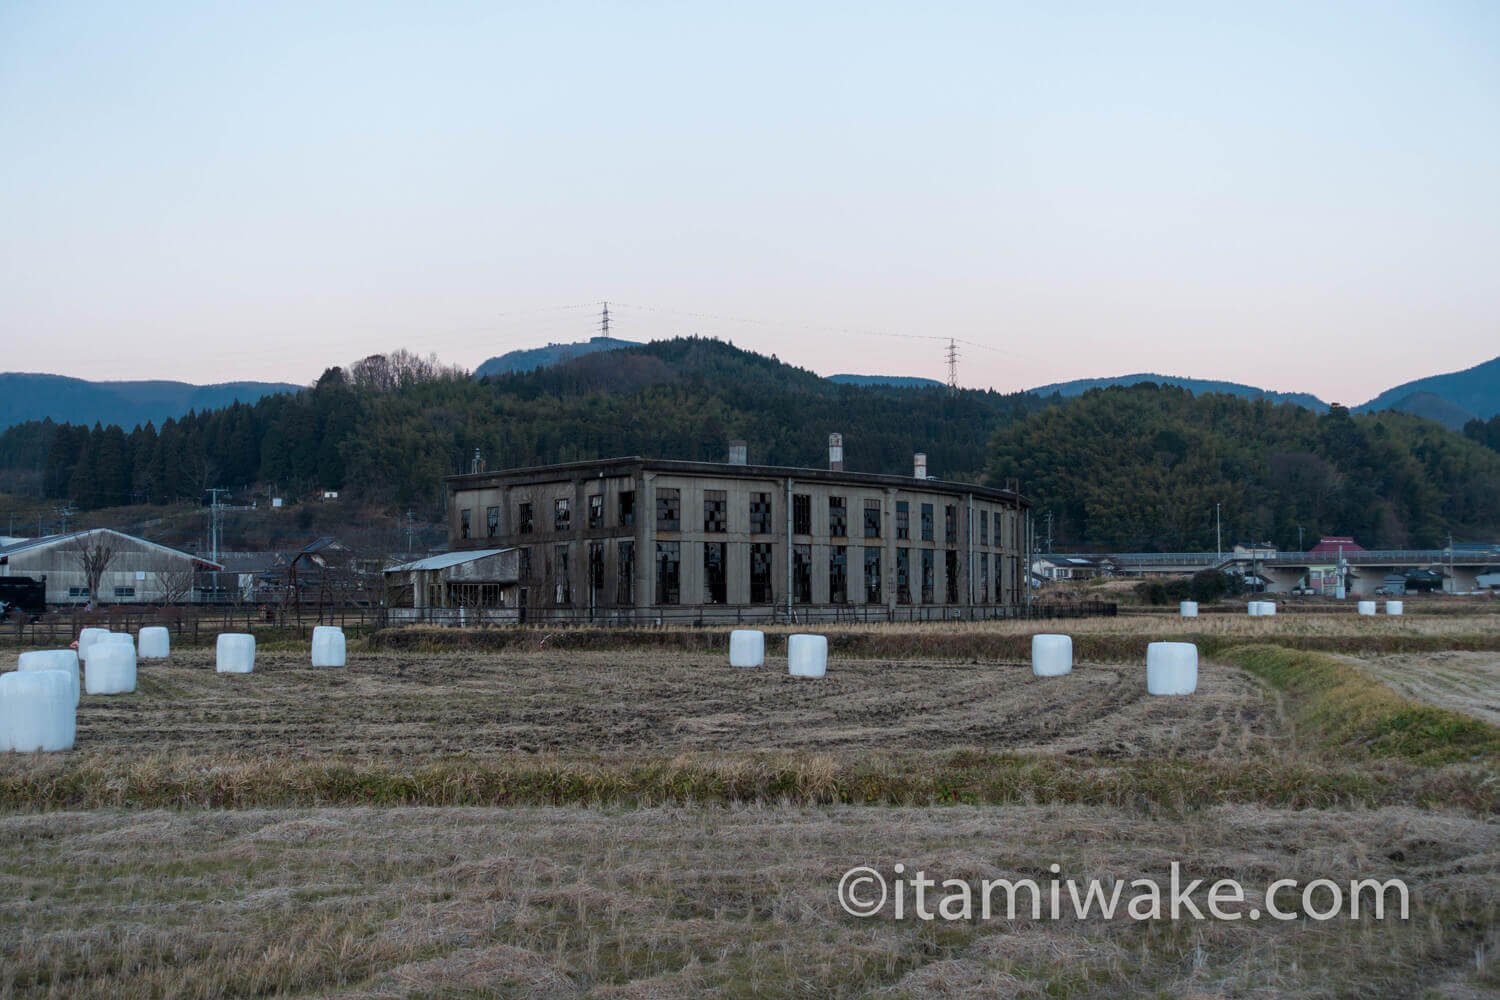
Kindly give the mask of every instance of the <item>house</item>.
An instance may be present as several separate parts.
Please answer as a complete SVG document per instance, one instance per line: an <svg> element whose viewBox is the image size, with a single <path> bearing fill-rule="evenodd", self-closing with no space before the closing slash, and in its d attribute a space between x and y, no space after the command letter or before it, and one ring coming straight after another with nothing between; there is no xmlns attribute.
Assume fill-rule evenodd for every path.
<svg viewBox="0 0 1500 1000"><path fill-rule="evenodd" d="M1108 557L1093 556L1077 556L1062 554L1035 555L1032 564L1033 572L1040 578L1048 581L1071 580L1083 580L1116 576L1118 567Z"/></svg>
<svg viewBox="0 0 1500 1000"><path fill-rule="evenodd" d="M88 529L20 541L0 548L0 576L28 577L45 582L47 605L67 605L139 603L165 604L198 602L198 573L224 569L220 563L113 529Z"/></svg>

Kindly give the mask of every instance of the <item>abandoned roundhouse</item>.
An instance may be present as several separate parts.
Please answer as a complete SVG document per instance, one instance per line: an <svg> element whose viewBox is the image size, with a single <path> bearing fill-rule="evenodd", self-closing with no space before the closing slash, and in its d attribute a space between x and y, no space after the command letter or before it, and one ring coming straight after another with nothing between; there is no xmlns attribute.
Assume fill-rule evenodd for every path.
<svg viewBox="0 0 1500 1000"><path fill-rule="evenodd" d="M451 552L516 550L505 580L456 579L446 587L414 587L415 606L466 607L491 620L737 621L861 619L990 618L1015 615L1024 602L1028 503L1018 492L928 478L923 455L916 455L912 477L847 472L842 469L842 441L833 434L827 470L749 465L743 443L733 442L728 463L656 460L633 457L464 474L446 479Z"/></svg>

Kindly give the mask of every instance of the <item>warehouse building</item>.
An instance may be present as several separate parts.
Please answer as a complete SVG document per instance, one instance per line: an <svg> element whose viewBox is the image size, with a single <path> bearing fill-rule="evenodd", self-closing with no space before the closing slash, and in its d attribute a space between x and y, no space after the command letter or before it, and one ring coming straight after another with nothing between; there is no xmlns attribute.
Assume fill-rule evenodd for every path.
<svg viewBox="0 0 1500 1000"><path fill-rule="evenodd" d="M889 620L1004 617L1020 613L1026 590L1027 501L1017 492L928 478L923 455L916 455L912 477L844 472L841 437L832 435L827 470L748 465L744 444L733 442L728 463L666 461L631 457L530 468L475 472L446 479L451 552L516 549L507 577L470 591L485 607L514 609L516 618L634 622L647 621Z"/></svg>
<svg viewBox="0 0 1500 1000"><path fill-rule="evenodd" d="M132 535L101 527L20 541L0 548L0 576L27 577L45 582L47 605L153 604L186 603L198 600L200 573L222 571L221 564ZM93 562L93 575L86 568L86 562ZM91 588L91 574L97 581Z"/></svg>

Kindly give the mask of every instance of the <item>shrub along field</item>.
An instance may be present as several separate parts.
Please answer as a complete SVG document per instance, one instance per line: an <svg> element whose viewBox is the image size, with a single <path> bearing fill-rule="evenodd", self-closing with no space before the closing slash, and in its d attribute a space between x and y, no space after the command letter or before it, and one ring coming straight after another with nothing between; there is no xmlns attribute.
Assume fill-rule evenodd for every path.
<svg viewBox="0 0 1500 1000"><path fill-rule="evenodd" d="M1465 670L1461 698L1450 683L1401 680L1496 648L1493 617L1358 619L1350 614L1184 620L1155 616L1051 623L1075 635L1079 659L1070 677L1034 679L1025 658L1034 623L836 629L827 679L788 679L774 633L763 670L729 669L722 631L403 630L354 644L346 669L311 669L304 646L262 650L254 675L216 675L209 650L180 649L167 664L144 663L135 696L84 696L74 752L0 758L0 996L1100 996L1473 996L1499 989L1500 733L1485 713L1500 703L1500 671ZM838 875L857 864L920 866L945 878L1044 877L1055 862L1067 877L1162 878L1174 859L1193 877L1245 879L1404 878L1412 889L1412 919L1258 922L991 919L955 923L848 917L834 899ZM1206 652L1197 695L1165 700L1144 695L1144 644L1156 637L1195 640Z"/></svg>

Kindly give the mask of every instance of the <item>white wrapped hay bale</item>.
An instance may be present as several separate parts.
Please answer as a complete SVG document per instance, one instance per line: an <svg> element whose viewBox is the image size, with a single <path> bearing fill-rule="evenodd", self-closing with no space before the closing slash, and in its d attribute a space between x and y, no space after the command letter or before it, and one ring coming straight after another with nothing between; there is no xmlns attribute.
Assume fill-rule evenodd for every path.
<svg viewBox="0 0 1500 1000"><path fill-rule="evenodd" d="M341 628L336 626L316 626L313 631L311 646L311 661L313 667L342 667L346 665L346 640Z"/></svg>
<svg viewBox="0 0 1500 1000"><path fill-rule="evenodd" d="M1372 601L1360 601L1358 604L1358 614L1364 616L1372 616L1376 615L1376 602Z"/></svg>
<svg viewBox="0 0 1500 1000"><path fill-rule="evenodd" d="M98 642L93 647L84 672L85 693L108 695L134 692L136 687L137 671L134 643Z"/></svg>
<svg viewBox="0 0 1500 1000"><path fill-rule="evenodd" d="M795 634L788 637L788 673L793 676L817 678L825 676L827 660L827 637L822 635Z"/></svg>
<svg viewBox="0 0 1500 1000"><path fill-rule="evenodd" d="M222 633L216 639L216 671L220 673L253 673L255 654L255 639L252 633Z"/></svg>
<svg viewBox="0 0 1500 1000"><path fill-rule="evenodd" d="M138 659L164 659L169 656L170 648L170 638L168 628L160 626L149 626L141 628L138 635L137 650Z"/></svg>
<svg viewBox="0 0 1500 1000"><path fill-rule="evenodd" d="M88 658L89 650L95 642L109 634L109 629L93 627L86 627L80 631L77 647L79 658L85 662Z"/></svg>
<svg viewBox="0 0 1500 1000"><path fill-rule="evenodd" d="M76 734L76 710L73 698L73 682L65 670L17 670L0 676L0 751L49 752L72 749Z"/></svg>
<svg viewBox="0 0 1500 1000"><path fill-rule="evenodd" d="M1261 616L1275 616L1277 613L1277 606L1274 602L1266 601L1261 603Z"/></svg>
<svg viewBox="0 0 1500 1000"><path fill-rule="evenodd" d="M1147 681L1148 693L1152 695L1189 695L1196 690L1198 667L1198 650L1195 644L1176 642L1153 642L1148 645L1147 658Z"/></svg>
<svg viewBox="0 0 1500 1000"><path fill-rule="evenodd" d="M1402 601L1387 601L1385 607L1387 615L1392 615L1399 616L1404 614L1404 605Z"/></svg>
<svg viewBox="0 0 1500 1000"><path fill-rule="evenodd" d="M1180 617L1197 618L1199 613L1197 601L1182 601L1180 604Z"/></svg>
<svg viewBox="0 0 1500 1000"><path fill-rule="evenodd" d="M111 631L100 637L96 641L96 643L116 643L129 644L134 651L135 645L135 638L128 633L116 632Z"/></svg>
<svg viewBox="0 0 1500 1000"><path fill-rule="evenodd" d="M1262 612L1261 609L1261 602L1255 601L1251 601L1247 603L1247 612L1249 616L1260 616Z"/></svg>
<svg viewBox="0 0 1500 1000"><path fill-rule="evenodd" d="M758 630L735 630L731 632L729 653L730 665L734 667L758 667L764 664L764 633Z"/></svg>
<svg viewBox="0 0 1500 1000"><path fill-rule="evenodd" d="M1043 677L1063 676L1070 673L1072 666L1072 641L1070 636L1054 634L1039 634L1032 637L1032 664L1034 676Z"/></svg>
<svg viewBox="0 0 1500 1000"><path fill-rule="evenodd" d="M81 694L81 685L78 654L73 650L46 650L21 653L18 658L17 666L20 671L61 671L70 675L74 706L79 703Z"/></svg>

